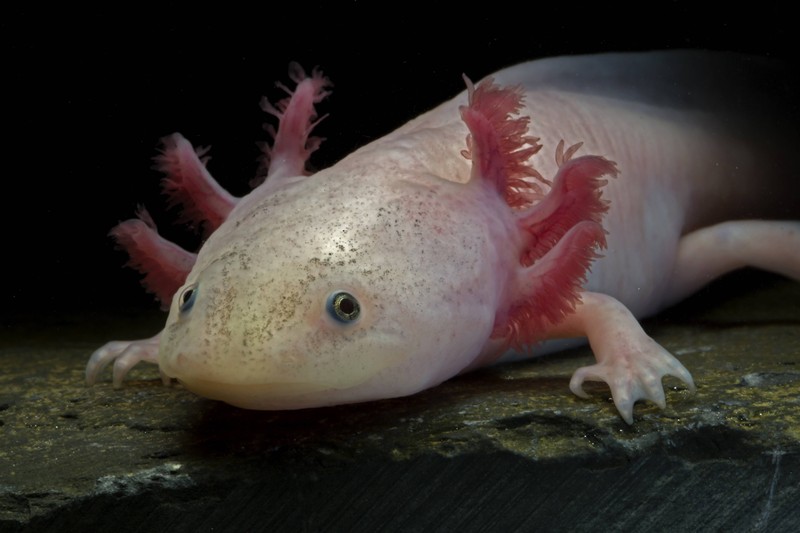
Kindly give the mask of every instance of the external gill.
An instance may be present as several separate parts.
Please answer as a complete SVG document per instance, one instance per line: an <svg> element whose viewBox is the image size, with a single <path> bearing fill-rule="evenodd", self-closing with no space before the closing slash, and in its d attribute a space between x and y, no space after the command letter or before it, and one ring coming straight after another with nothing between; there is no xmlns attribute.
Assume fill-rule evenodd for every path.
<svg viewBox="0 0 800 533"><path fill-rule="evenodd" d="M289 77L298 84L294 92L282 84L277 84L290 95L272 107L265 99L261 106L279 119L278 129L267 128L273 133L274 146L264 148L264 168L268 169L269 179L264 187L277 187L293 177L308 175L305 169L308 157L318 148L323 139L308 136L322 118L318 118L314 105L329 95L330 81L316 68L309 78L298 64L290 63ZM207 169L207 148L196 149L178 132L163 139L163 149L155 159L156 167L165 173L162 183L163 190L169 196L171 204L180 204L183 210L180 220L202 228L205 238L224 222L239 200L220 186ZM184 282L194 263L196 256L159 236L155 224L144 209L139 210L137 219L126 220L112 229L111 234L131 258L128 264L144 274L142 282L148 291L155 294L164 307L168 306L174 293Z"/></svg>
<svg viewBox="0 0 800 533"><path fill-rule="evenodd" d="M572 145L565 152L563 140L556 148L557 175L551 180L546 179L527 162L541 147L537 138L527 135L529 117L511 117L522 109L523 93L520 87L499 87L489 78L480 83L476 89L467 79L469 104L460 108L462 118L470 131L464 156L472 160L472 179L490 182L514 212L523 245L519 252L520 270L509 291L513 298L507 308L498 310L492 336L506 341L510 346L521 347L536 341L549 325L558 322L573 311L580 298L580 291L591 263L598 256L597 249L605 247L605 232L601 223L609 204L601 198L601 189L606 183L602 175L616 176L617 171L614 163L600 156L587 156L571 159L581 144ZM526 180L531 177L551 187L545 194L540 184Z"/></svg>

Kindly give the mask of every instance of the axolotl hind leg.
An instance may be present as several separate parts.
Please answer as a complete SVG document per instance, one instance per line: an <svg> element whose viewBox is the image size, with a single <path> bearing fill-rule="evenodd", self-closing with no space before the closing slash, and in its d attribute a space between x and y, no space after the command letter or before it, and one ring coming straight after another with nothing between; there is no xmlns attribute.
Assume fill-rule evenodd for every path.
<svg viewBox="0 0 800 533"><path fill-rule="evenodd" d="M724 222L697 230L682 237L679 243L678 252L668 294L675 302L687 296L717 277L736 269L749 266L784 275L800 281L800 221L741 220Z"/></svg>

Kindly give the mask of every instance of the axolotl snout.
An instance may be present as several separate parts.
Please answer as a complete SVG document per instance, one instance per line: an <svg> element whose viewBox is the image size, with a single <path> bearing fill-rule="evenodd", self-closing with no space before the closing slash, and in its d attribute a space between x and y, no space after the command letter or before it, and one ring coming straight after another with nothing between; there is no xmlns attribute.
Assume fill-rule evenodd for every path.
<svg viewBox="0 0 800 533"><path fill-rule="evenodd" d="M145 276L144 285L171 306L164 331L150 340L110 342L94 352L86 369L89 384L113 360L115 386L140 359L158 364L164 378L174 378L198 394L250 409L296 409L403 396L429 388L463 371L492 363L505 355L545 352L554 338L588 337L598 364L576 370L569 387L581 397L584 380L606 381L623 418L632 423L634 402L647 398L664 407L663 376L673 374L693 390L692 377L680 362L646 335L637 321L682 298L726 271L750 264L800 279L800 222L756 220L774 213L777 198L793 209L797 200L775 193L777 188L789 189L781 169L784 132L768 122L768 106L748 105L746 114L724 107L740 101L735 83L772 69L748 58L684 52L552 58L510 67L474 85L467 79L467 91L318 173L306 176L305 162L321 141L309 135L318 121L314 107L327 95L330 83L318 70L307 76L296 64L289 72L298 87L274 107L265 100L264 109L280 119L272 146L266 148L266 179L249 194L237 199L219 187L206 170L203 158L177 133L167 139L160 160L167 190L210 235L196 256L160 238L146 212L112 231ZM716 85L702 81L709 71L733 96L721 99Z"/></svg>

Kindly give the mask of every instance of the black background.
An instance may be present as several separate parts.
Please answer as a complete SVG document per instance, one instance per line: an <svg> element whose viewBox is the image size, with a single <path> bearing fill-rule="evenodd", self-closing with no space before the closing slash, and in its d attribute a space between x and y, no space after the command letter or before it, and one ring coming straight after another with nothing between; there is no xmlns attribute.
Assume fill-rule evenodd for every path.
<svg viewBox="0 0 800 533"><path fill-rule="evenodd" d="M673 48L728 50L793 59L792 49L797 36L793 21L773 3L749 4L747 12L730 8L700 13L695 2L642 3L627 7L530 4L520 11L494 2L454 10L439 4L334 2L321 4L269 5L234 12L221 2L208 7L146 7L136 3L96 9L9 8L0 18L3 105L2 222L0 317L9 326L17 315L134 306L157 307L137 283L137 273L121 267L126 259L106 235L116 222L131 217L140 202L150 209L162 233L191 248L198 238L169 226L174 216L159 194L159 174L150 167L161 137L178 130L196 145L212 145L210 171L233 194L243 194L257 167L257 142L267 139L260 125L267 119L258 106L261 96L279 97L274 81L287 81L287 64L293 59L308 69L318 64L334 82L334 92L321 109L331 114L316 131L328 139L311 160L318 168L330 165L357 147L389 131L462 90L461 72L475 79L517 62L554 55Z"/></svg>

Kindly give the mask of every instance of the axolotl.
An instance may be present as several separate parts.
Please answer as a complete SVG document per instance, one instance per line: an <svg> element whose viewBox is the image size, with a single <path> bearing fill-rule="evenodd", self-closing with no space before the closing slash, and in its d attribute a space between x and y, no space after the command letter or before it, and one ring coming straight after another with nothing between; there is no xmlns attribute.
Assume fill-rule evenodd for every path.
<svg viewBox="0 0 800 533"><path fill-rule="evenodd" d="M772 108L782 84L772 66L754 58L702 52L676 51L548 58L508 67L474 84L465 76L466 91L316 173L307 172L307 160L322 140L309 135L320 119L315 108L330 92L331 82L316 68L309 76L296 63L289 66L294 89L279 84L288 96L274 105L265 99L261 106L280 121L266 150L259 185L240 199L223 190L208 173L205 156L178 133L166 138L157 162L165 173L164 188L208 237L196 255L161 238L146 211L111 231L143 274L145 286L170 308L164 331L147 340L109 342L92 354L85 373L89 385L112 360L115 387L138 361L157 363L165 382L176 379L194 393L245 408L271 410L308 408L412 395L462 373L509 357L532 356L552 350L552 339L587 338L598 362L575 371L568 386L577 396L587 397L582 384L588 380L606 381L622 419L632 424L634 403L644 399L665 407L662 377L672 374L694 390L692 375L677 359L644 332L638 321L684 298L723 273L748 265L800 279L800 222L774 219L798 206L788 155L793 139Z"/></svg>

